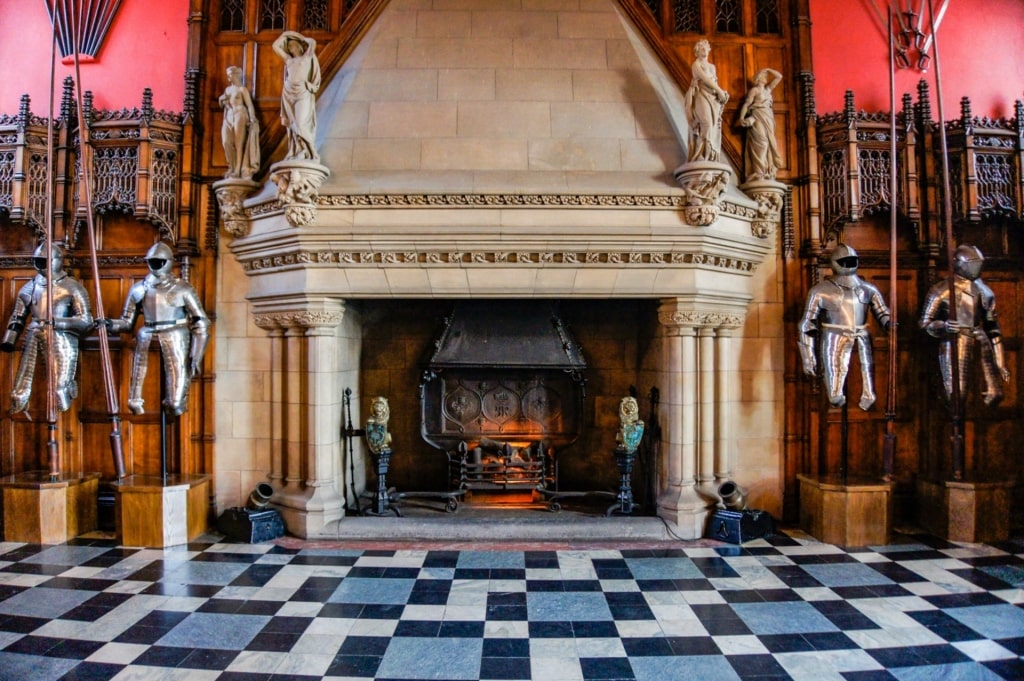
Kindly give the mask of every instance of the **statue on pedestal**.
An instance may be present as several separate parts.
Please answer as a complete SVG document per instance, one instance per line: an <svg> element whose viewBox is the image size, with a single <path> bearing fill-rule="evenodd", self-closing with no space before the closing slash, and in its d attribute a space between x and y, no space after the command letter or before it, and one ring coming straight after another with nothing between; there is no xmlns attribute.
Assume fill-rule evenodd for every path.
<svg viewBox="0 0 1024 681"><path fill-rule="evenodd" d="M251 96L242 82L242 70L237 66L229 66L226 70L229 84L218 100L224 112L221 134L222 143L228 168L224 178L250 180L260 167L259 126Z"/></svg>
<svg viewBox="0 0 1024 681"><path fill-rule="evenodd" d="M862 392L859 403L861 410L869 410L876 401L873 383L873 364L871 340L867 325L869 313L888 331L890 312L878 288L856 275L860 257L853 248L841 243L831 253L832 276L827 277L810 290L800 325L799 347L805 373L815 377L820 361L828 400L832 406L843 406L846 402L845 385L854 346L858 350L862 379Z"/></svg>
<svg viewBox="0 0 1024 681"><path fill-rule="evenodd" d="M210 322L197 293L188 281L173 275L172 270L174 256L170 247L165 242L159 242L150 248L145 257L150 273L141 281L130 288L120 319L106 319L107 328L113 333L126 333L134 328L140 315L144 322L137 332L129 391L128 408L134 414L144 414L142 391L147 370L149 345L154 339L159 343L165 377L163 404L165 412L178 416L187 411L187 398L191 378L201 372L203 358L208 340Z"/></svg>
<svg viewBox="0 0 1024 681"><path fill-rule="evenodd" d="M1003 396L1001 383L1009 380L1010 375L1005 363L1001 332L996 314L994 293L980 278L985 258L977 247L964 244L956 248L953 259L953 288L955 292L955 301L951 312L950 300L951 286L947 279L933 285L926 296L920 320L920 327L933 337L940 339L939 366L946 398L951 401L953 390L953 337L957 339L955 360L958 364L958 387L961 395L965 395L970 362L977 348L985 384L984 401L986 405L997 404Z"/></svg>
<svg viewBox="0 0 1024 681"><path fill-rule="evenodd" d="M708 61L711 48L708 40L700 39L694 47L695 59L692 65L692 79L685 99L689 129L689 161L719 161L721 149L722 111L729 98L729 94L718 85L716 67Z"/></svg>
<svg viewBox="0 0 1024 681"><path fill-rule="evenodd" d="M284 31L273 43L274 52L285 61L281 103L281 119L286 131L288 142L288 150L285 160L303 160L320 161L315 145L317 119L315 105L315 96L321 86L321 69L315 52L316 41L293 31Z"/></svg>
<svg viewBox="0 0 1024 681"><path fill-rule="evenodd" d="M745 177L747 182L762 180L774 180L782 161L775 134L775 123L773 107L772 90L781 82L782 74L770 68L764 68L756 74L753 85L748 92L738 114L740 125L747 129L746 142L744 151Z"/></svg>
<svg viewBox="0 0 1024 681"><path fill-rule="evenodd" d="M63 269L64 251L58 244L52 244L48 257L45 242L35 250L32 260L38 275L20 288L7 329L0 343L0 350L12 352L22 329L26 331L23 352L12 391L10 413L17 413L26 410L31 395L34 374L39 356L53 358L55 368L54 387L59 410L66 411L79 392L75 379L79 350L79 337L93 329L94 321L88 296L82 284ZM52 323L52 334L47 333L46 323ZM25 324L30 315L32 320ZM52 270L52 287L50 280Z"/></svg>

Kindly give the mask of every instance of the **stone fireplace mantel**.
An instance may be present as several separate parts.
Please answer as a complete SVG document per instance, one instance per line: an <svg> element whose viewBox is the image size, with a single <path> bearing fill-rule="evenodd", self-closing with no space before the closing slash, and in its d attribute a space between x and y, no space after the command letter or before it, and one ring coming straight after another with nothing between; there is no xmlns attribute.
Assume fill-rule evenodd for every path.
<svg viewBox="0 0 1024 681"><path fill-rule="evenodd" d="M729 411L739 376L731 340L747 316L753 274L775 248L772 240L755 235L756 203L734 189L725 198L719 218L709 227L693 227L682 220L680 192L660 195L320 195L313 224L292 225L279 202L263 194L246 203L247 228L228 244L248 282L247 299L254 322L269 335L270 448L271 464L268 476L289 531L303 537L344 536L344 492L352 482L341 464L341 407L345 385L359 385L359 321L347 320L347 300L450 298L645 299L658 301L663 350L658 375L665 424L662 452L667 479L658 510L682 538L702 537L712 486L732 475Z"/></svg>
<svg viewBox="0 0 1024 681"><path fill-rule="evenodd" d="M680 194L563 196L533 195L340 195L319 197L317 223L292 228L277 200L256 200L246 207L251 228L229 246L251 281L250 300L261 301L297 294L338 296L342 298L443 297L684 297L743 308L749 298L745 283L774 244L751 233L757 204L738 193L724 202L724 214L711 227L695 228L682 221Z"/></svg>

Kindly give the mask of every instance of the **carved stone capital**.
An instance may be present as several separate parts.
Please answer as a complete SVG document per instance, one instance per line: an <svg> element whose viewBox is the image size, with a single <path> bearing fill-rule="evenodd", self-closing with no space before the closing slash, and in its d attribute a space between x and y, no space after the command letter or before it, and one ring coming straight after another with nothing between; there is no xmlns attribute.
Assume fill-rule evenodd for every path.
<svg viewBox="0 0 1024 681"><path fill-rule="evenodd" d="M663 301L658 310L659 324L671 330L689 329L694 330L704 330L733 329L742 326L745 321L746 316L744 312L737 310L719 310L695 309L686 301L670 299Z"/></svg>
<svg viewBox="0 0 1024 681"><path fill-rule="evenodd" d="M249 232L249 222L244 210L243 203L244 199L255 191L260 185L254 181L241 179L226 179L213 183L213 186L220 210L220 215L225 231L237 238L246 236Z"/></svg>
<svg viewBox="0 0 1024 681"><path fill-rule="evenodd" d="M751 229L754 236L761 238L767 238L773 235L780 222L786 189L784 184L769 180L757 180L740 185L740 189L756 201L758 205L756 217L752 220Z"/></svg>
<svg viewBox="0 0 1024 681"><path fill-rule="evenodd" d="M332 330L343 321L345 309L344 301L334 298L319 300L269 300L257 302L253 313L256 326L268 331L302 329L307 335Z"/></svg>
<svg viewBox="0 0 1024 681"><path fill-rule="evenodd" d="M732 175L732 167L721 163L705 161L695 161L682 164L674 172L674 177L684 192L685 197L682 209L684 221L691 226L700 227L709 226L717 220L721 206L722 197Z"/></svg>
<svg viewBox="0 0 1024 681"><path fill-rule="evenodd" d="M290 225L297 227L308 225L316 221L317 213L318 190L330 173L327 167L315 162L296 160L284 160L271 166L270 179L278 188L277 199L284 206L285 216Z"/></svg>

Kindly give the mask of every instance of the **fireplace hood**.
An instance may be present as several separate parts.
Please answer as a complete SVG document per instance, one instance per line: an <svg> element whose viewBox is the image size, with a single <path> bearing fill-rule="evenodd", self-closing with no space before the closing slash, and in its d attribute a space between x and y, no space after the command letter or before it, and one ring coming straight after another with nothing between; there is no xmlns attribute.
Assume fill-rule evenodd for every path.
<svg viewBox="0 0 1024 681"><path fill-rule="evenodd" d="M587 367L579 347L560 317L554 304L525 300L489 301L475 300L458 302L448 317L427 364L428 371L436 372L447 369L484 368L517 368L562 370L569 372L580 372Z"/></svg>
<svg viewBox="0 0 1024 681"><path fill-rule="evenodd" d="M543 442L559 449L575 441L580 433L586 364L579 346L551 303L526 300L488 301L460 301L446 319L423 371L420 389L422 437L431 445L450 453L463 443L471 449L483 442L517 442L521 446Z"/></svg>

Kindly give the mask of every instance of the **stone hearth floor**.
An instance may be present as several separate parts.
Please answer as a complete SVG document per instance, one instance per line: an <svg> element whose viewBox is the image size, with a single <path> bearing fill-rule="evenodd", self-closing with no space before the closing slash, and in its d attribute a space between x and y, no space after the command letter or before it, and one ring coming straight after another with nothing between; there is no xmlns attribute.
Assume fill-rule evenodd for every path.
<svg viewBox="0 0 1024 681"><path fill-rule="evenodd" d="M101 535L58 545L0 543L0 680L41 681L64 679L278 681L324 679L501 679L543 681L626 679L641 681L747 679L879 680L884 679L1024 679L1024 537L998 545L954 544L921 534L897 533L891 545L843 550L786 527L769 537L734 545L711 540L608 539L604 539L502 540L496 531L490 540L355 539L307 541L287 537L260 544L230 543L213 534L189 545L161 550L126 548ZM401 518L348 518L382 527Z"/></svg>

